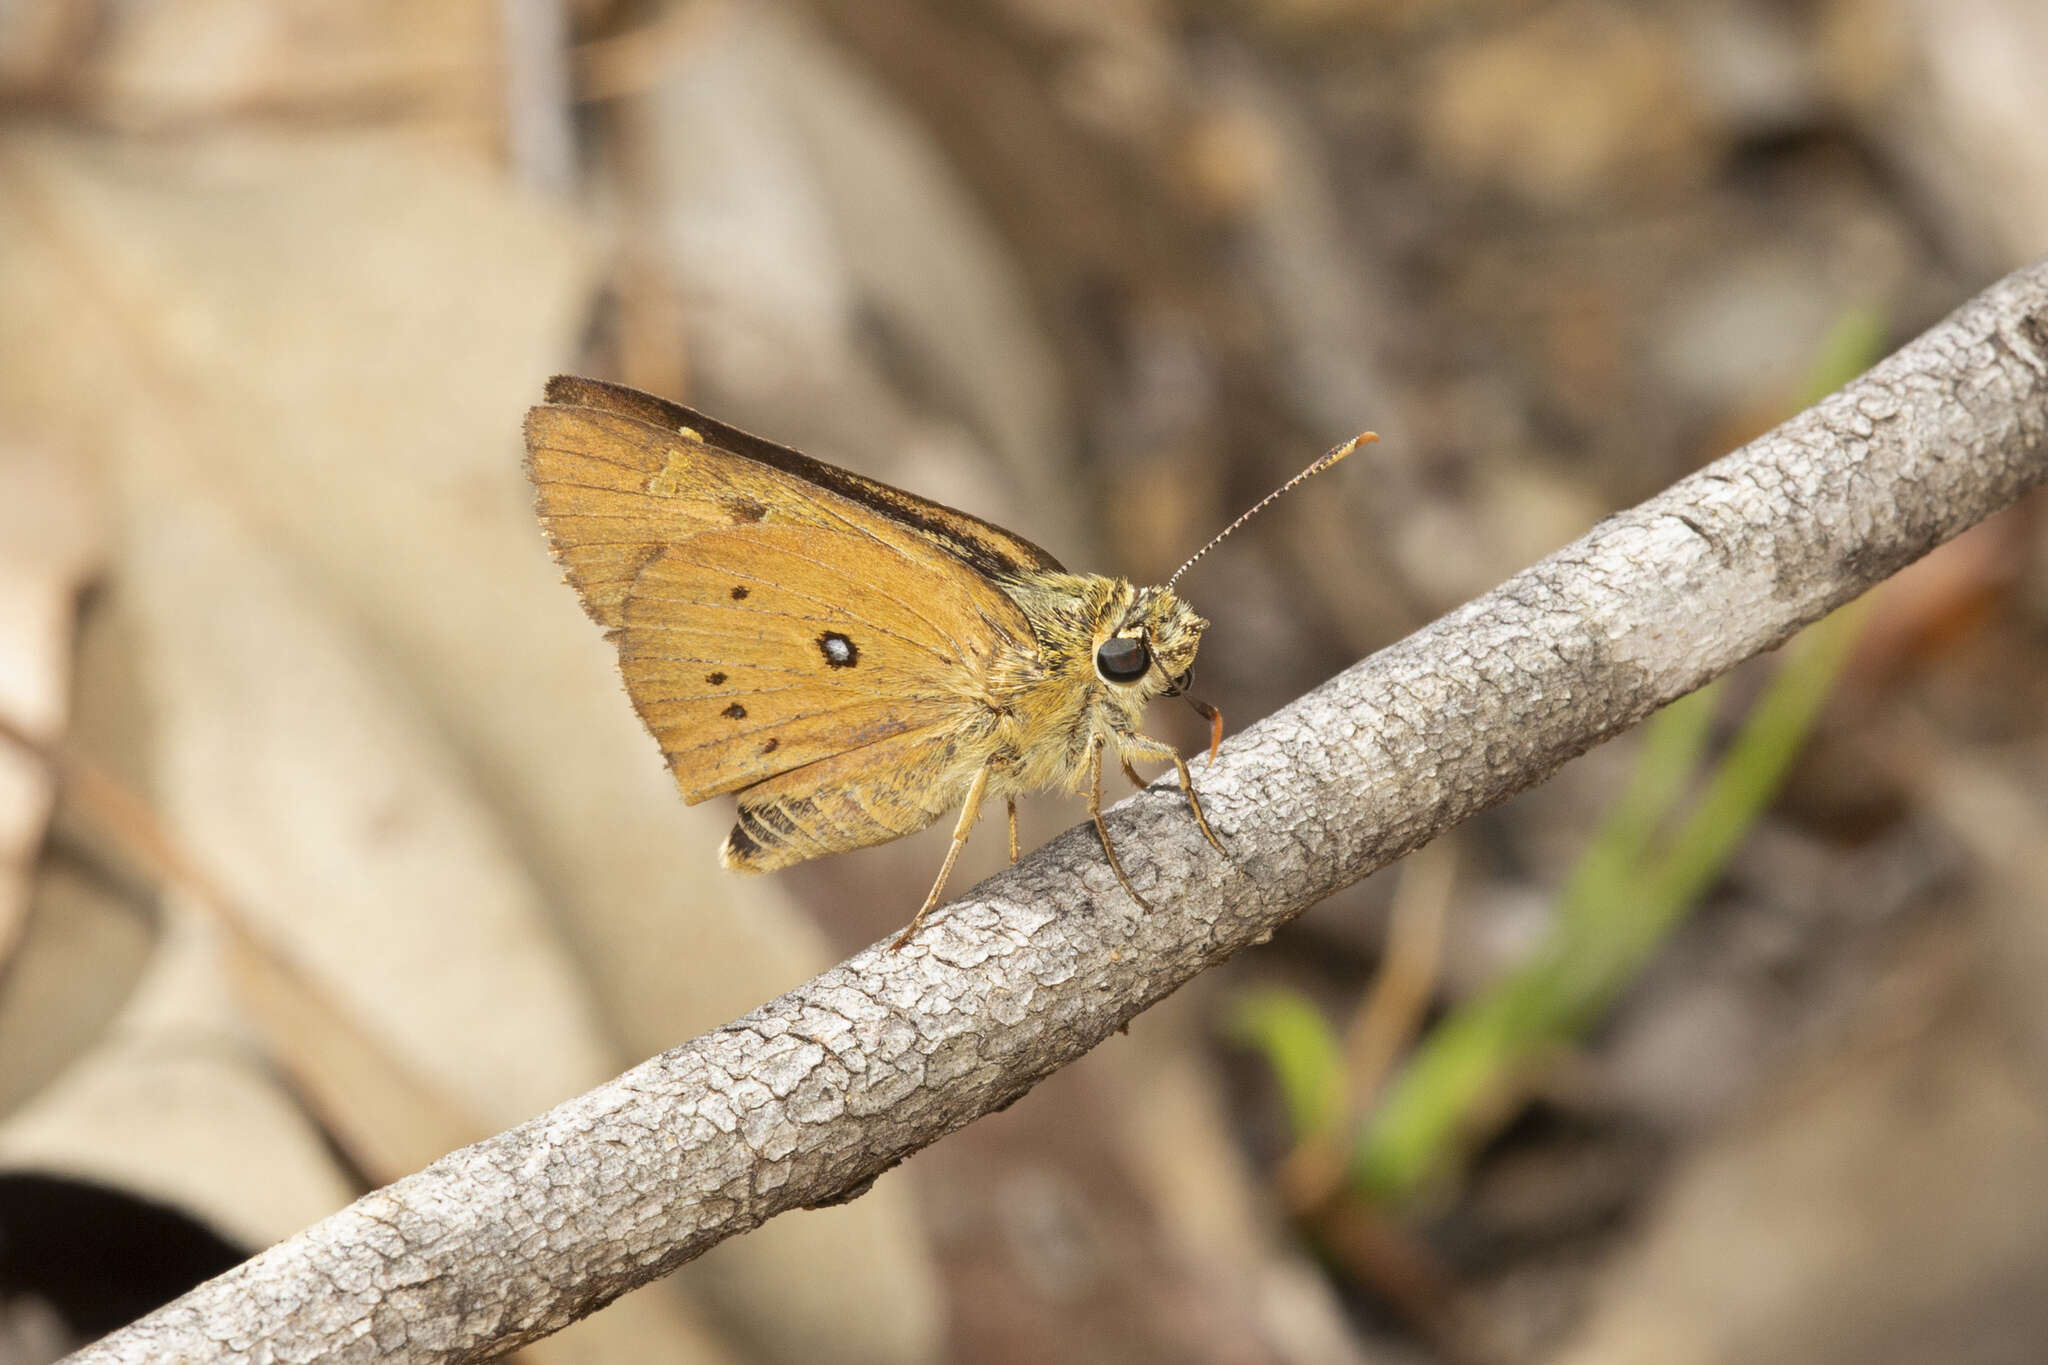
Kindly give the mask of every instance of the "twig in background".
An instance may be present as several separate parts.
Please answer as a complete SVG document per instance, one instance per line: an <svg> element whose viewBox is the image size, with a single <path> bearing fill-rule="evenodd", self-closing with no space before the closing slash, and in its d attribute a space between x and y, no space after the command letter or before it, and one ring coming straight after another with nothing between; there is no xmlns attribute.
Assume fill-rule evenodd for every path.
<svg viewBox="0 0 2048 1365"><path fill-rule="evenodd" d="M545 194L565 196L575 188L577 167L568 59L568 17L564 12L564 0L499 0L507 158L518 181Z"/></svg>

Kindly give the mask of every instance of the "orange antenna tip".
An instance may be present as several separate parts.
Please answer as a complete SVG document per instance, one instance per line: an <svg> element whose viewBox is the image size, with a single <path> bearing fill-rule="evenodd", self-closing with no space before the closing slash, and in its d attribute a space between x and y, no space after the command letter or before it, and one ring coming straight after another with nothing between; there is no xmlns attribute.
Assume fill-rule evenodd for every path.
<svg viewBox="0 0 2048 1365"><path fill-rule="evenodd" d="M1335 464L1348 456L1360 446L1377 442L1379 438L1376 432L1366 431L1341 444L1326 455L1323 467Z"/></svg>

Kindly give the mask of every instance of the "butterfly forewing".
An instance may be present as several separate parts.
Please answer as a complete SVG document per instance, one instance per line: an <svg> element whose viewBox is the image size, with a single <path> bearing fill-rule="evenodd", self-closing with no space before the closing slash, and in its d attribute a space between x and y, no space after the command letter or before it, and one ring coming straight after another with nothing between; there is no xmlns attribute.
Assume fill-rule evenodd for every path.
<svg viewBox="0 0 2048 1365"><path fill-rule="evenodd" d="M834 765L835 757L887 744L893 770L940 773L960 738L986 711L973 688L1002 650L1029 652L1030 625L992 577L1055 562L1031 544L962 514L751 438L660 400L588 381L558 379L528 419L529 468L550 542L587 609L615 638L630 697L660 744L687 800L739 790L742 820L727 851L735 865L773 867L808 855L797 848L853 848L921 828L945 809L934 789L890 793L855 780L871 761Z"/></svg>
<svg viewBox="0 0 2048 1365"><path fill-rule="evenodd" d="M688 408L628 388L571 376L556 376L546 387L547 404L529 412L528 443L536 483L542 486L544 516L550 482L569 488L589 484L594 491L635 491L638 482L621 487L615 474L595 468L594 462L622 463L630 477L645 479L661 474L677 434L725 459L742 484L756 471L773 472L799 486L865 509L876 522L908 530L986 578L1062 569L1058 561L1040 547L994 524L751 435ZM623 582L607 580L615 595L623 593ZM608 510L600 504L587 509L602 516Z"/></svg>
<svg viewBox="0 0 2048 1365"><path fill-rule="evenodd" d="M759 522L768 510L757 481L784 477L713 449L684 432L658 429L632 418L588 409L543 407L532 410L528 422L529 472L537 488L539 514L556 554L591 615L607 628L621 625L624 599L643 567L664 547L700 532ZM781 520L832 526L837 520L802 497L780 508Z"/></svg>

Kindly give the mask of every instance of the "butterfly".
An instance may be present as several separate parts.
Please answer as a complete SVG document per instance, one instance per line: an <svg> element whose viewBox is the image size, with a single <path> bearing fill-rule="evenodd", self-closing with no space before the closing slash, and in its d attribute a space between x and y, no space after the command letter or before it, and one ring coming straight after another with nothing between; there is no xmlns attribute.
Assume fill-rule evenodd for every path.
<svg viewBox="0 0 2048 1365"><path fill-rule="evenodd" d="M757 873L914 834L958 809L952 840L930 893L894 946L907 944L936 904L986 802L1007 803L1011 861L1017 858L1016 797L1044 789L1087 790L1088 812L1117 882L1142 907L1100 816L1102 768L1109 755L1142 787L1134 762L1171 763L1197 827L1220 854L1182 755L1139 729L1148 702L1163 696L1185 696L1206 622L1172 588L1182 572L1272 499L1376 437L1369 432L1332 450L1199 550L1162 587L1067 571L1045 550L998 526L753 436L672 402L598 380L558 376L526 418L527 465L546 538L586 610L614 642L628 693L688 803L734 794L737 818L719 853L728 870ZM1188 696L1211 726L1210 759L1222 739L1221 713Z"/></svg>

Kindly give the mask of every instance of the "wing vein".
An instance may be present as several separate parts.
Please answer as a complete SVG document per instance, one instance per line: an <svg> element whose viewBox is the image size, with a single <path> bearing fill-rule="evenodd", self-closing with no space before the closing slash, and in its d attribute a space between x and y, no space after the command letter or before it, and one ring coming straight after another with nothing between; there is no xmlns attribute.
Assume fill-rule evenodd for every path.
<svg viewBox="0 0 2048 1365"><path fill-rule="evenodd" d="M907 615L923 624L951 647L951 654L925 645L918 646L944 661L966 662L969 653L961 642L945 627L926 616L908 601L871 582L859 581L861 587L904 611ZM830 563L785 547L779 547L787 557L801 561L830 573L843 571ZM773 584L773 580L748 574L754 581L768 583L782 590L829 607L833 605L822 598L777 584ZM907 552L868 532L861 531L867 538L896 552L915 567L919 567ZM677 549L688 543L678 542ZM919 643L899 635L911 643ZM697 567L712 567L700 563ZM921 569L922 576L930 576Z"/></svg>
<svg viewBox="0 0 2048 1365"><path fill-rule="evenodd" d="M820 618L758 607L742 607L690 597L679 597L663 593L635 591L632 595L637 601L672 602L697 610L729 612L738 615L770 616L793 621L812 621ZM952 662L945 653L913 638L872 622L861 622L865 626L921 651L942 662ZM781 591L829 606L823 599L789 589L769 579L741 573L737 575L772 586ZM659 627L642 624L634 628L648 633L680 627ZM667 658L676 656L656 655L651 657Z"/></svg>

